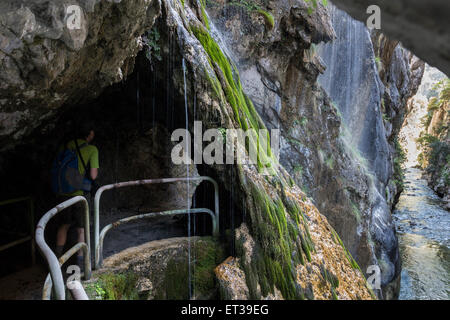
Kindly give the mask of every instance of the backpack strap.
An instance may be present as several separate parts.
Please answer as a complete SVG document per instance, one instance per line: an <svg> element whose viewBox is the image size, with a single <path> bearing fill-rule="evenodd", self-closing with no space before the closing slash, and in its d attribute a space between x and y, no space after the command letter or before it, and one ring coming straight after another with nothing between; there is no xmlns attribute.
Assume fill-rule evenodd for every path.
<svg viewBox="0 0 450 320"><path fill-rule="evenodd" d="M86 165L80 151L80 145L79 147L77 139L74 139L77 151L82 163L83 167L85 171L85 174L88 175L88 176L90 180L90 173L88 173ZM83 143L81 146L82 149L88 145L87 143Z"/></svg>

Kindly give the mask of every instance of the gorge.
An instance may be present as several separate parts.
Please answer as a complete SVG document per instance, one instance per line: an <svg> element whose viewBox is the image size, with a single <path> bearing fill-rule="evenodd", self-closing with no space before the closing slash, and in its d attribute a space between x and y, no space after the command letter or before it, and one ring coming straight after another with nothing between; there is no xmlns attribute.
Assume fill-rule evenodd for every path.
<svg viewBox="0 0 450 320"><path fill-rule="evenodd" d="M121 275L133 288L122 296L155 299L392 299L449 299L448 235L449 227L445 201L448 191L448 105L445 87L430 116L428 132L436 144L424 144L418 152L415 142L424 128L418 125L431 98L425 91L435 84L428 78L431 63L448 74L450 38L445 17L439 30L428 24L428 10L422 20L410 21L405 29L394 31L390 8L380 5L387 13L381 30L370 30L343 11L352 1L255 0L251 1L155 0L103 1L95 0L51 1L3 1L0 5L0 175L5 183L0 187L4 200L30 194L35 200L36 221L55 205L50 189L49 167L59 145L72 136L76 122L93 121L96 127L95 143L100 153L99 185L144 179L210 176L219 184L219 238L210 237L213 228L207 215L189 214L183 218L161 217L132 225L111 232L105 240L104 265L85 286L92 299L112 297L94 290ZM175 144L170 135L177 129L186 129L193 139L197 120L205 129L280 130L279 160L270 149L263 150L255 164L173 163L171 153ZM211 186L192 182L112 190L101 199L101 226L123 217L155 211L215 207ZM430 261L443 278L426 289L417 284L423 294L414 294L406 278ZM417 231L411 221L423 221L430 232L436 227L439 239L426 235L427 248L418 261L408 250L423 230ZM83 9L81 29L67 29L64 10L75 3ZM435 32L443 45L423 50L418 44L426 32ZM11 218L1 212L1 230L25 223L19 214ZM1 261L20 260L27 247L0 252ZM380 270L380 288L371 287L367 280L374 272L369 270ZM428 172L430 182L441 180L429 189L417 170ZM0 277L17 271L15 265L3 264ZM260 147L260 138L250 138L243 148ZM421 169L412 168L421 150L425 161ZM55 226L48 226L47 241L52 245ZM423 95L422 109L413 101ZM438 139L441 157L434 157ZM433 208L422 206L432 198ZM440 3L444 14L449 5Z"/></svg>

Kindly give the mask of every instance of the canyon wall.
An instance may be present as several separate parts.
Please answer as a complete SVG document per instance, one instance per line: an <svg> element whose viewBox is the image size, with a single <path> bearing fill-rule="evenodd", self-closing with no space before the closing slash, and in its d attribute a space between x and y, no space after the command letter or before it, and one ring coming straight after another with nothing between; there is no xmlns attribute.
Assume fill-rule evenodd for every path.
<svg viewBox="0 0 450 320"><path fill-rule="evenodd" d="M400 270L397 242L389 211L399 190L393 181L396 138L408 100L416 91L423 71L423 64L400 45L381 34L368 31L365 27L331 5L320 5L313 10L303 1L254 1L253 6L238 6L228 1L213 2L164 0L134 1L78 1L84 12L82 30L74 33L65 27L66 2L8 1L2 3L0 18L2 84L0 88L0 146L4 171L15 166L5 155L19 153L21 144L34 144L33 136L54 136L60 133L62 111L70 109L76 113L81 103L87 111L100 103L105 113L114 113L114 128L106 128L112 120L104 121L103 154L116 161L109 160L101 184L128 178L128 173L137 179L160 174L183 175L182 168L146 168L145 163L170 161L169 155L154 155L152 149L168 151L155 145L167 145L166 136L151 130L139 132L139 118L134 128L135 104L149 104L156 91L164 92L164 97L157 97L156 115L168 131L183 125L187 116L191 132L193 119L203 122L204 128L279 128L281 132L280 168L265 177L258 166L203 165L196 169L213 175L231 196L242 224L232 225L232 211L221 211L223 226L232 230L235 261L222 264L216 274L227 297L256 298L372 298L363 275L371 264L381 268L382 290L375 290L379 298L393 298L397 295ZM152 29L161 36L150 46L140 36ZM121 112L111 107L121 95L136 96L122 102ZM134 59L142 47L150 58L150 63ZM223 277L228 272L239 276L241 287ZM94 100L104 91L114 97L104 102ZM180 119L167 121L166 112L177 114ZM114 93L102 89L118 82ZM152 79L157 89L150 89L145 79ZM114 172L116 163L121 164L120 175ZM130 93L124 87L138 89ZM142 206L134 200L129 205ZM176 196L177 190L171 190L170 195ZM140 101L146 95L149 100Z"/></svg>

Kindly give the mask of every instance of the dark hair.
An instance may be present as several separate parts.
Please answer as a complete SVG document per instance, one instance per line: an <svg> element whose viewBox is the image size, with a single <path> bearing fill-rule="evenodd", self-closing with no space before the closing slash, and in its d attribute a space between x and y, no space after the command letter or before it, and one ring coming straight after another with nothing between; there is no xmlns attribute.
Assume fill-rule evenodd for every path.
<svg viewBox="0 0 450 320"><path fill-rule="evenodd" d="M95 129L93 123L89 122L83 122L77 126L77 134L78 138L82 138L84 139L89 136L90 132Z"/></svg>

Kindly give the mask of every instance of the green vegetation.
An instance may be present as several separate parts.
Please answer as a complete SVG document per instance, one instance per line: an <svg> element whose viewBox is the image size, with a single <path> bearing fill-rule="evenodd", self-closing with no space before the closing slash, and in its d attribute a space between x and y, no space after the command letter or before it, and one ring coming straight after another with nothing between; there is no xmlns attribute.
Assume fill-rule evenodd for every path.
<svg viewBox="0 0 450 320"><path fill-rule="evenodd" d="M426 132L431 122L432 118L434 114L437 110L447 108L448 111L448 105L450 101L450 79L448 78L438 82L433 86L432 90L437 93L438 92L440 93L436 96L431 98L427 107L428 114L422 119L422 125L424 125ZM444 124L441 124L445 126L448 132L448 123Z"/></svg>
<svg viewBox="0 0 450 320"><path fill-rule="evenodd" d="M375 59L376 64L378 72L379 71L382 69L382 62L380 57L378 56L376 56Z"/></svg>
<svg viewBox="0 0 450 320"><path fill-rule="evenodd" d="M196 297L204 297L213 294L217 294L217 289L214 272L215 267L221 263L225 257L224 251L216 240L209 238L194 243L192 249L192 256L194 259L192 266L192 288ZM189 281L188 272L189 268L187 256L175 257L168 261L166 268L163 275L157 275L158 279L162 276L163 280L161 286L155 291L155 299L161 299L178 300L189 299Z"/></svg>
<svg viewBox="0 0 450 320"><path fill-rule="evenodd" d="M303 146L303 144L299 141L293 138L288 137L288 138L285 139L291 144L297 145L298 147L302 148Z"/></svg>
<svg viewBox="0 0 450 320"><path fill-rule="evenodd" d="M394 142L395 149L394 166L394 170L393 181L397 186L398 188L403 189L404 183L404 176L405 178L404 169L404 164L407 159L406 154L397 139Z"/></svg>
<svg viewBox="0 0 450 320"><path fill-rule="evenodd" d="M217 294L217 289L214 272L214 268L218 265L225 259L225 255L221 245L212 236L193 243L191 254L194 259L192 263L192 287L196 297L209 297L213 294ZM86 285L86 292L91 299L100 300L147 300L149 292L139 293L137 283L139 278L137 274L131 271L119 273L107 273L101 274L95 282ZM156 299L189 299L189 287L188 260L186 255L172 257L160 274L151 274L154 292L152 293Z"/></svg>
<svg viewBox="0 0 450 320"><path fill-rule="evenodd" d="M257 12L261 14L264 17L265 23L268 29L271 30L274 28L275 23L274 18L272 14L262 9L258 9Z"/></svg>
<svg viewBox="0 0 450 320"><path fill-rule="evenodd" d="M347 259L350 263L353 269L356 269L360 271L363 276L365 276L364 275L359 266L352 256L350 252L348 250L344 245L342 241L338 235L333 229L332 231L333 239L337 241L341 246L343 248Z"/></svg>
<svg viewBox="0 0 450 320"><path fill-rule="evenodd" d="M436 137L429 134L425 134L420 137L417 141L422 151L418 157L418 161L421 167L427 171L434 172L438 173L438 176L442 177L444 182L446 186L450 186L450 146L446 141L441 141Z"/></svg>
<svg viewBox="0 0 450 320"><path fill-rule="evenodd" d="M227 133L226 129L221 127L222 128L218 128L218 130L220 133L222 137L223 141L223 143L226 143L226 131Z"/></svg>
<svg viewBox="0 0 450 320"><path fill-rule="evenodd" d="M333 170L334 165L334 161L331 155L330 157L328 157L325 161L326 166L331 170Z"/></svg>
<svg viewBox="0 0 450 320"><path fill-rule="evenodd" d="M228 59L206 29L196 26L191 27L195 35L202 45L209 57L211 66L215 70L219 69L223 77L217 77L223 79L223 85L213 80L209 79L214 88L217 89L217 94L221 96L220 86L225 94L226 101L231 105L234 112L235 119L241 128L245 131L249 129L253 129L258 133L260 129L265 129L265 126L251 101L244 93L238 72L235 66L231 64ZM268 133L267 139L268 143L266 150L262 150L260 145L259 134L256 138L250 137L245 149L249 150L252 146L255 150L259 150L258 155L258 169L269 168L270 171L275 160L272 155L270 148L270 138Z"/></svg>
<svg viewBox="0 0 450 320"><path fill-rule="evenodd" d="M308 227L307 219L296 200L287 195L284 188L289 185L294 185L293 181L286 182L284 177L277 170L270 180L266 179L275 188L281 191L281 197L270 195L261 185L246 179L247 184L246 189L250 191L252 208L249 212L252 228L251 233L255 241L255 246L250 262L247 258L242 240L236 242L236 255L241 258L240 263L245 273L251 299L258 299L274 292L274 287L278 288L285 299L301 299L310 298L306 290L296 284L295 266L312 260L311 255L315 250ZM244 131L251 128L257 130L265 128L264 124L254 108L253 104L243 91L238 71L211 36L205 27L192 24L191 29L201 44L208 56L210 65L215 74L208 73L208 80L221 102L227 102L233 111L235 121ZM170 290L175 290L176 284L185 283L183 278L177 279L175 275L183 273L171 265L170 277L175 279L170 286ZM274 161L269 147L264 156L268 159L258 159L258 168L262 167L266 160ZM332 285L332 292L339 285L334 276L327 273L326 277ZM353 267L358 266L353 259L349 259ZM239 2L243 5L251 6L250 2ZM251 143L259 145L259 141L248 141ZM306 118L301 120L306 126ZM328 161L328 165L332 166L332 162ZM333 297L337 298L335 291Z"/></svg>
<svg viewBox="0 0 450 320"><path fill-rule="evenodd" d="M206 11L206 0L198 0L200 1L202 17L203 22L207 29L210 30L210 26L208 17Z"/></svg>
<svg viewBox="0 0 450 320"><path fill-rule="evenodd" d="M360 223L361 219L361 214L359 209L355 203L353 202L351 202L352 213L355 217L358 223Z"/></svg>
<svg viewBox="0 0 450 320"><path fill-rule="evenodd" d="M161 50L159 43L160 37L159 31L155 28L153 28L145 33L142 39L145 51L146 56L149 61L152 61L152 58L156 58L158 61L162 61Z"/></svg>
<svg viewBox="0 0 450 320"><path fill-rule="evenodd" d="M308 119L306 117L302 116L300 120L300 125L304 127L308 122Z"/></svg>
<svg viewBox="0 0 450 320"><path fill-rule="evenodd" d="M188 261L184 258L180 259L173 259L168 262L163 276L163 283L154 297L158 300L166 299L171 300L180 300L189 299L189 270Z"/></svg>
<svg viewBox="0 0 450 320"><path fill-rule="evenodd" d="M301 177L303 172L303 167L300 165L296 165L293 169L294 174Z"/></svg>
<svg viewBox="0 0 450 320"><path fill-rule="evenodd" d="M258 299L273 292L274 286L278 288L285 299L305 299L304 291L295 285L296 281L293 272L296 265L305 263L305 259L311 262L311 252L315 251L304 215L296 201L284 194L283 199L272 199L264 189L252 184L251 189L253 202L255 210L251 212L254 237L259 246L255 255L256 262L248 263L243 252L243 244L236 244L238 255L245 258L241 261L245 273L250 293L252 299ZM257 283L261 288L261 292L257 292Z"/></svg>
<svg viewBox="0 0 450 320"><path fill-rule="evenodd" d="M211 238L208 238L194 243L192 249L192 256L194 259L192 266L192 288L196 297L204 297L213 294L217 294L217 287L215 279L214 270L225 258L224 251L217 241ZM182 300L189 299L189 271L188 259L185 257L175 257L167 263L167 267L164 273L162 284L155 294L156 299Z"/></svg>
<svg viewBox="0 0 450 320"><path fill-rule="evenodd" d="M308 14L311 15L318 6L318 0L304 0L308 5ZM323 0L321 1L323 6L327 6L328 4L328 0Z"/></svg>
<svg viewBox="0 0 450 320"><path fill-rule="evenodd" d="M339 287L339 279L323 265L321 265L320 268L321 274L325 281L329 283L331 288L331 292L332 294L333 300L338 300L338 297L336 293L335 289Z"/></svg>
<svg viewBox="0 0 450 320"><path fill-rule="evenodd" d="M125 273L107 273L100 275L99 279L94 283L87 285L85 289L88 296L97 300L139 300L140 298L139 293L137 289L137 284L138 276L132 272Z"/></svg>
<svg viewBox="0 0 450 320"><path fill-rule="evenodd" d="M438 95L430 99L427 110L427 115L421 120L425 128L417 140L421 152L418 157L418 162L423 169L432 174L433 179L439 180L442 178L446 188L450 185L450 160L449 127L448 119L450 115L450 79L447 78L434 85L433 89ZM431 121L436 112L443 114L442 119L438 119L438 123L433 123L434 127L430 128Z"/></svg>
<svg viewBox="0 0 450 320"><path fill-rule="evenodd" d="M245 9L248 13L255 12L259 13L264 19L265 23L266 26L268 30L272 30L274 27L275 23L273 15L269 12L260 7L260 6L253 1L240 0L236 0L229 3L228 4L228 5L241 7Z"/></svg>

